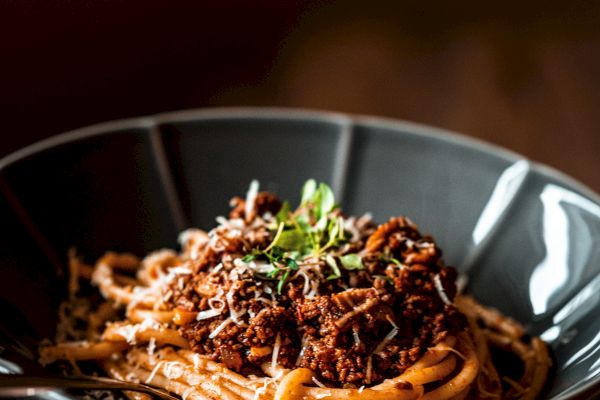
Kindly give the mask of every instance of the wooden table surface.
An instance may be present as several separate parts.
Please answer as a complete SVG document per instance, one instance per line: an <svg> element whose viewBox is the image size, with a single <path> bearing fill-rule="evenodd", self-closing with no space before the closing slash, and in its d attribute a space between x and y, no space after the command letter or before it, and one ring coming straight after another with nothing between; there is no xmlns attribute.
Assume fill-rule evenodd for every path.
<svg viewBox="0 0 600 400"><path fill-rule="evenodd" d="M52 134L105 120L185 108L228 105L269 105L313 108L400 118L443 127L503 146L560 169L600 192L600 7L598 2L542 3L507 2L495 9L469 1L423 8L416 2L382 2L336 1L221 3L148 1L128 2L109 0L101 2L5 2L0 5L0 102L3 131L0 137L0 155Z"/></svg>

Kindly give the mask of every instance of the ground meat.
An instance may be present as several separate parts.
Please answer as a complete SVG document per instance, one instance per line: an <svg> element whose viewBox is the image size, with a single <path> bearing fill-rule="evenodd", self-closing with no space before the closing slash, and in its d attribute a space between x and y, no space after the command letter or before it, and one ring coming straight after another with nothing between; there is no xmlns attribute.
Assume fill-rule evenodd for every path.
<svg viewBox="0 0 600 400"><path fill-rule="evenodd" d="M259 192L256 197L255 201L255 205L252 211L252 214L247 216L245 214L246 201L239 197L234 197L231 201L231 205L234 207L228 216L231 218L239 218L248 220L252 220L256 216L262 216L266 213L270 213L271 215L275 215L280 210L282 203L280 199L274 194L267 192Z"/></svg>
<svg viewBox="0 0 600 400"><path fill-rule="evenodd" d="M262 364L271 362L278 346L277 363L285 368L306 367L314 371L318 379L332 386L356 386L375 384L400 374L417 361L429 347L465 328L464 317L452 306L443 302L433 280L438 276L448 297L452 300L456 294L454 269L443 264L440 251L431 238L422 236L411 221L403 217L396 217L374 229L364 222L365 230L353 235L357 238L338 250L338 256L349 252L360 253L365 269L346 271L337 279L321 279L317 294L309 298L306 294L309 288L303 275L298 273L289 276L281 293L277 293L277 283L265 277L259 279L234 261L253 249L268 247L274 233L261 226L240 237L225 240L218 251L208 245L201 250L197 271L185 280L183 288L173 288L172 303L177 307L191 311L205 311L210 309L209 299L218 297L223 304L221 315L185 323L180 329L194 351L207 355L234 370L242 371L252 367L255 372ZM274 195L259 193L256 199L256 215L278 212L281 203ZM235 198L230 218L246 218L244 200ZM225 328L211 338L211 334L225 323ZM388 342L381 343L391 332L396 333ZM323 261L317 261L318 268L327 268Z"/></svg>

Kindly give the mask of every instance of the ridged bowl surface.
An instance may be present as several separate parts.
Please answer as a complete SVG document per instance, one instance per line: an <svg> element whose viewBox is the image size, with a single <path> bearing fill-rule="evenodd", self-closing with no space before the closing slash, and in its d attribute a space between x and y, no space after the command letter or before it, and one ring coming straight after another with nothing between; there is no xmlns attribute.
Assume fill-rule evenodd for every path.
<svg viewBox="0 0 600 400"><path fill-rule="evenodd" d="M444 251L446 262L469 275L468 290L481 300L522 322L532 334L541 335L553 348L555 366L547 394L550 399L593 398L600 389L600 201L599 196L566 176L514 153L441 130L404 122L340 114L280 109L245 108L186 111L112 122L73 131L36 144L0 160L0 266L3 272L0 282L0 305L4 313L0 335L28 346L41 337L53 336L57 307L65 292L64 264L70 247L91 261L108 249L143 254L158 248L175 247L178 233L190 225L208 229L215 225L214 217L228 213L228 200L234 195L244 195L251 179L259 179L262 189L277 192L280 196L297 202L301 184L308 178L329 182L348 215L370 212L379 223L397 215L408 215L424 232L432 234Z"/></svg>

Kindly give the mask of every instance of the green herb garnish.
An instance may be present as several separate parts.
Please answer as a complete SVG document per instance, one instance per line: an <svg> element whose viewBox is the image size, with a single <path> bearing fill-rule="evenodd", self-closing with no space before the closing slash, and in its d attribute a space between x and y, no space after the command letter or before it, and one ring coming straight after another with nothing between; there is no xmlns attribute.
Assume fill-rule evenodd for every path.
<svg viewBox="0 0 600 400"><path fill-rule="evenodd" d="M341 272L334 257L330 255L327 255L325 259L326 262L331 269L332 269L333 273L329 275L326 279L329 280L337 279L341 276Z"/></svg>
<svg viewBox="0 0 600 400"><path fill-rule="evenodd" d="M364 268L361 257L357 254L353 253L351 254L347 254L341 257L340 261L344 269L349 270L355 270L362 269Z"/></svg>
<svg viewBox="0 0 600 400"><path fill-rule="evenodd" d="M246 255L241 259L244 263L248 263L252 261L256 258L256 254L252 253Z"/></svg>
<svg viewBox="0 0 600 400"><path fill-rule="evenodd" d="M256 249L241 259L245 262L249 262L259 257L265 257L275 268L264 277L278 280L277 290L280 295L291 271L299 270L299 261L308 257L316 258L325 261L331 270L326 280L339 279L342 275L339 265L345 270L351 271L364 268L361 257L356 254L349 254L336 258L325 252L337 248L347 242L348 235L344 228L344 219L339 214L332 189L325 183L317 183L314 179L310 179L303 185L300 205L296 210L292 211L288 202L284 202L281 208L275 217L276 224L271 227L273 234L273 239L269 246L263 250Z"/></svg>
<svg viewBox="0 0 600 400"><path fill-rule="evenodd" d="M290 270L286 270L283 275L279 280L279 282L277 286L277 293L280 294L281 294L283 287L285 284L286 280L287 280L290 273Z"/></svg>

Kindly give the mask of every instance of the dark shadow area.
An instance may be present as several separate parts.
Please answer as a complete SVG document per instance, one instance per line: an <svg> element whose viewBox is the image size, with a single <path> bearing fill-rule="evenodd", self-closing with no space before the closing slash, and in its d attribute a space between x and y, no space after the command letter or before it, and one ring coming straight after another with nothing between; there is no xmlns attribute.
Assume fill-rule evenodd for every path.
<svg viewBox="0 0 600 400"><path fill-rule="evenodd" d="M416 1L332 1L280 2L92 1L3 1L0 5L0 105L2 120L0 155L59 132L107 120L187 108L238 105L270 105L326 109L406 119L448 128L504 146L565 171L600 191L600 177L596 153L600 150L600 114L595 110L600 102L600 2L503 2L501 6L468 1L422 5Z"/></svg>

